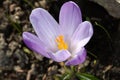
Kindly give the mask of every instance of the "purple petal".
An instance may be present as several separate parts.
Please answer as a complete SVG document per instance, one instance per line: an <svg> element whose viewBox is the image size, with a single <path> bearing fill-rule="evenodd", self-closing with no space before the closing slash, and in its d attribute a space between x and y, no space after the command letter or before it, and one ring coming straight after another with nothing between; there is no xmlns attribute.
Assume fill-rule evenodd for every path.
<svg viewBox="0 0 120 80"><path fill-rule="evenodd" d="M69 50L60 50L55 53L49 53L49 55L53 60L57 62L61 62L66 60L72 55L67 51Z"/></svg>
<svg viewBox="0 0 120 80"><path fill-rule="evenodd" d="M83 22L78 26L78 27L74 33L72 37L72 43L73 45L71 46L76 46L76 48L84 47L88 42L92 36L93 34L93 29L91 23L87 21Z"/></svg>
<svg viewBox="0 0 120 80"><path fill-rule="evenodd" d="M69 66L70 65L76 65L80 64L84 62L86 58L86 52L85 48L82 48L80 51L69 60L65 63L65 64Z"/></svg>
<svg viewBox="0 0 120 80"><path fill-rule="evenodd" d="M47 49L44 44L40 41L38 37L28 32L24 32L22 36L23 36L23 40L26 45L32 50L42 55L43 56L48 57L46 58L50 58L48 54L47 53Z"/></svg>
<svg viewBox="0 0 120 80"><path fill-rule="evenodd" d="M64 3L60 11L59 21L60 25L62 28L62 30L65 36L67 37L71 37L71 36L75 30L82 21L81 11L80 10L79 6L75 3L71 1Z"/></svg>
<svg viewBox="0 0 120 80"><path fill-rule="evenodd" d="M31 22L33 27L35 30L35 31L42 42L44 42L44 44L48 45L49 48L55 48L56 45L55 40L56 37L59 33L59 28L58 30L59 26L58 24L53 17L48 13L49 12L41 8L37 8L33 10L30 16L30 22Z"/></svg>

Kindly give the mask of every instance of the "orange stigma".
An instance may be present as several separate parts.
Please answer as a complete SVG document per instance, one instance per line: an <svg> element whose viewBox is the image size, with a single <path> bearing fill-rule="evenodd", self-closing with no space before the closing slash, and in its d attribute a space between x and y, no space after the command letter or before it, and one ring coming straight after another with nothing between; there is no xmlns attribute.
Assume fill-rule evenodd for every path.
<svg viewBox="0 0 120 80"><path fill-rule="evenodd" d="M68 46L66 42L65 44L64 38L65 37L61 35L57 37L56 40L59 51L60 50L65 49L63 50L68 49Z"/></svg>

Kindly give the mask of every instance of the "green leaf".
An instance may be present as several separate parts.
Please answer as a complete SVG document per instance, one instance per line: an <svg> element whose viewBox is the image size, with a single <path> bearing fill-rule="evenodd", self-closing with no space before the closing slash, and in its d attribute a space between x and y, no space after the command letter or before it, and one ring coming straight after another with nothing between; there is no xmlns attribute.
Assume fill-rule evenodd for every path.
<svg viewBox="0 0 120 80"><path fill-rule="evenodd" d="M62 80L69 80L71 77L71 75L69 74L65 74L62 78Z"/></svg>
<svg viewBox="0 0 120 80"><path fill-rule="evenodd" d="M64 74L60 76L59 75L55 75L54 78L54 80L70 80L72 76L70 75L72 74Z"/></svg>
<svg viewBox="0 0 120 80"><path fill-rule="evenodd" d="M33 8L34 8L34 5L28 0L22 0L25 2L30 6Z"/></svg>
<svg viewBox="0 0 120 80"><path fill-rule="evenodd" d="M70 80L72 76L70 73L66 73L61 76L59 76L59 80Z"/></svg>
<svg viewBox="0 0 120 80"><path fill-rule="evenodd" d="M86 52L88 53L97 59L97 56L93 53L89 51Z"/></svg>
<svg viewBox="0 0 120 80"><path fill-rule="evenodd" d="M81 80L100 80L98 78L90 74L84 73L76 73L76 77Z"/></svg>
<svg viewBox="0 0 120 80"><path fill-rule="evenodd" d="M108 30L104 28L106 27L104 27L96 22L95 21L95 25L96 25L105 31L105 32L110 40L112 41L112 39L108 31L106 31Z"/></svg>
<svg viewBox="0 0 120 80"><path fill-rule="evenodd" d="M28 54L31 54L33 52L29 51L31 50L26 47L23 47L23 51Z"/></svg>

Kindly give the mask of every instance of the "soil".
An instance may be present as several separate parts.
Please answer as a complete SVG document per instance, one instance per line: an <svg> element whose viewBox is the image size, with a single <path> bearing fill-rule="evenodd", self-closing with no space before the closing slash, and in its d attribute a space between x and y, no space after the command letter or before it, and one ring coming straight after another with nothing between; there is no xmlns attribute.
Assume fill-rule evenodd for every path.
<svg viewBox="0 0 120 80"><path fill-rule="evenodd" d="M49 11L52 16L58 21L58 19L60 8L64 2L69 1L67 0L1 0L0 3L0 80L54 80L53 75L57 74L61 75L63 70L64 73L63 67L61 63L57 63L49 59L43 57L34 52L27 48L27 46L23 43L22 38L22 32L27 31L34 33L34 31L31 24L30 25L29 16L33 8L40 7L41 7ZM86 67L86 72L98 77L101 80L120 80L120 28L120 19L112 17L103 7L95 3L88 0L83 0L85 1L79 0L72 0L75 1L80 7L82 12L83 20L83 21L88 20L90 20L93 25L94 30L94 34L92 38L89 43L85 46L88 51L95 55L96 56L94 56L89 53L88 52L88 57L87 61L89 62ZM111 40L105 31L106 30L107 30L109 34L111 36ZM101 26L105 28L105 30L99 26L100 25L102 25ZM95 25L98 23L99 25Z"/></svg>

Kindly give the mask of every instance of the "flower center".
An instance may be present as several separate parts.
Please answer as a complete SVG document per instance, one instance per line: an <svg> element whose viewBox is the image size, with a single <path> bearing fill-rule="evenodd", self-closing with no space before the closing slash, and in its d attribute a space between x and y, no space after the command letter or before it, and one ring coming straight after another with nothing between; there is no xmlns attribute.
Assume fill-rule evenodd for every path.
<svg viewBox="0 0 120 80"><path fill-rule="evenodd" d="M63 50L68 49L68 46L66 42L65 44L64 37L65 36L61 35L57 37L56 40L58 49L60 50L65 49Z"/></svg>

